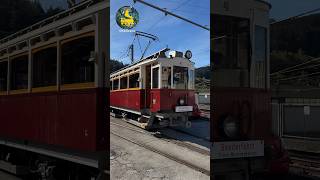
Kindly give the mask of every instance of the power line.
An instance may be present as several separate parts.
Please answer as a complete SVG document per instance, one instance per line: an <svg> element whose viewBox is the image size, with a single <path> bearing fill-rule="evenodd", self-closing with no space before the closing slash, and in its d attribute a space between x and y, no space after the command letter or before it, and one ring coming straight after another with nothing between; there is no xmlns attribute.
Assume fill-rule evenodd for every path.
<svg viewBox="0 0 320 180"><path fill-rule="evenodd" d="M306 15L311 14L315 12L320 11L320 8L316 8L316 9L308 11L305 12L291 17L278 21L271 23L271 25L277 24L282 22L290 20L294 20Z"/></svg>
<svg viewBox="0 0 320 180"><path fill-rule="evenodd" d="M147 31L149 31L155 27L156 27L156 25L160 23L162 21L167 17L166 13L165 16L162 17L162 18L152 25L150 27ZM191 2L187 0L185 1L177 6L177 7L170 11L173 12L177 10L188 3L189 2Z"/></svg>
<svg viewBox="0 0 320 180"><path fill-rule="evenodd" d="M162 9L152 4L148 3L143 0L132 0L135 2L139 2L153 8L163 12L166 14L164 15L170 15L182 20L194 25L203 29L210 31L210 28L204 26L192 21L188 19L173 13L168 11L164 9Z"/></svg>
<svg viewBox="0 0 320 180"><path fill-rule="evenodd" d="M280 79L276 81L279 81L290 80L300 78L308 77L312 75L320 74L320 72L315 72L317 73L313 73L304 75L297 76L286 78Z"/></svg>
<svg viewBox="0 0 320 180"><path fill-rule="evenodd" d="M320 61L320 57L316 58L315 58L303 63L299 64L286 68L285 68L274 73L270 74L270 76L277 74L280 74L285 71L290 70L293 68L301 66L312 62Z"/></svg>

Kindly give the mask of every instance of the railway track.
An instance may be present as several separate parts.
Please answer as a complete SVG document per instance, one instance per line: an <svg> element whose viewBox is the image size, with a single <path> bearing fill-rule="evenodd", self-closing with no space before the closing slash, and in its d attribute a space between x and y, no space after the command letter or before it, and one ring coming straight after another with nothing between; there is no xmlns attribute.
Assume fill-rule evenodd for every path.
<svg viewBox="0 0 320 180"><path fill-rule="evenodd" d="M169 142L171 142L178 145L182 147L188 148L188 149L202 154L209 155L210 155L210 152L208 151L193 145L189 143L183 142L175 139L175 137L169 135L163 132L159 131L149 132L145 130L139 130L136 128L131 127L128 125L124 125L112 122L110 122L110 124L128 129L132 131L153 136L157 138L166 138L165 140ZM176 131L187 135L192 136L198 139L198 137L192 135L192 134L181 131L175 129L171 129ZM203 138L199 138L205 141L207 141L207 140Z"/></svg>
<svg viewBox="0 0 320 180"><path fill-rule="evenodd" d="M200 167L195 166L186 161L179 159L167 153L160 151L155 148L149 146L145 144L134 141L119 134L115 132L111 131L109 132L114 135L131 143L135 144L148 150L158 154L165 157L178 163L186 166L190 168L203 173L209 176L210 176L210 171L207 170Z"/></svg>
<svg viewBox="0 0 320 180"><path fill-rule="evenodd" d="M144 148L148 150L158 154L176 162L183 165L200 172L209 176L210 175L210 171L201 167L199 167L189 162L182 159L178 158L171 154L167 152L161 151L158 149L148 145L149 144L142 143L133 139L124 136L112 130L109 132L113 135ZM152 135L158 138L161 137L166 137L166 135L160 134L157 132L148 132L144 130L139 130L133 127L132 127L125 125L112 122L110 122L111 124L112 125L124 128L128 130L147 135ZM202 154L209 155L210 153L199 148L183 142L180 142L176 141L170 137L165 141L171 142L180 146L188 148L188 149Z"/></svg>
<svg viewBox="0 0 320 180"><path fill-rule="evenodd" d="M320 179L320 158L319 154L312 154L308 153L291 151L292 152L289 152L291 160L290 169L290 171L294 174L300 175L301 176L313 178L318 179Z"/></svg>

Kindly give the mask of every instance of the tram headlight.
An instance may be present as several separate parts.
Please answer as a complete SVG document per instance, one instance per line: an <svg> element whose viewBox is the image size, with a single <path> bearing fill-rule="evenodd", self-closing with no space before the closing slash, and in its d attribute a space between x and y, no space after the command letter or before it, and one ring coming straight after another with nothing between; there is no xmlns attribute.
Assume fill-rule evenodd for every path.
<svg viewBox="0 0 320 180"><path fill-rule="evenodd" d="M179 101L179 105L184 105L185 104L185 100L182 98L180 98Z"/></svg>
<svg viewBox="0 0 320 180"><path fill-rule="evenodd" d="M226 136L230 138L234 138L238 136L239 132L239 124L237 120L231 116L228 116L223 122L223 130Z"/></svg>

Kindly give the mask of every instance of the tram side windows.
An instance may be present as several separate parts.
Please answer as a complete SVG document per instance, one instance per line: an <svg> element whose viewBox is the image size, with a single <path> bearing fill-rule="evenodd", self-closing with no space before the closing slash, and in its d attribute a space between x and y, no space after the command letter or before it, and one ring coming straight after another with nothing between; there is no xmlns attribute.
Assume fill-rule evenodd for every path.
<svg viewBox="0 0 320 180"><path fill-rule="evenodd" d="M91 61L91 52L94 51L94 36L88 36L63 43L61 50L62 55L61 66L62 71L61 74L61 78L62 84L86 83L94 82L95 72L95 66L93 61Z"/></svg>
<svg viewBox="0 0 320 180"><path fill-rule="evenodd" d="M26 90L28 87L28 55L24 55L12 59L11 62L11 81L10 90Z"/></svg>
<svg viewBox="0 0 320 180"><path fill-rule="evenodd" d="M56 80L57 74L56 76L57 70L57 51L56 47L52 47L44 50L39 51L33 54L33 87L37 88L38 87L56 86Z"/></svg>
<svg viewBox="0 0 320 180"><path fill-rule="evenodd" d="M128 81L128 77L126 76L122 77L120 79L120 89L127 89L128 87L127 88Z"/></svg>
<svg viewBox="0 0 320 180"><path fill-rule="evenodd" d="M139 73L134 73L136 74L131 74L129 77L129 88L139 88Z"/></svg>
<svg viewBox="0 0 320 180"><path fill-rule="evenodd" d="M171 67L162 67L161 80L162 78L162 88L171 88Z"/></svg>
<svg viewBox="0 0 320 180"><path fill-rule="evenodd" d="M195 75L194 70L190 70L189 73L189 79L190 87L189 85L190 89L194 90L195 89L194 84L195 86Z"/></svg>
<svg viewBox="0 0 320 180"><path fill-rule="evenodd" d="M267 39L267 29L263 27L259 26L255 26L255 61L258 62L262 62L266 61L266 57L267 51L266 53Z"/></svg>
<svg viewBox="0 0 320 180"><path fill-rule="evenodd" d="M119 79L115 79L114 81L113 79L113 90L118 90L119 88Z"/></svg>
<svg viewBox="0 0 320 180"><path fill-rule="evenodd" d="M174 66L173 69L173 80L175 89L188 89L188 69L189 68L185 67Z"/></svg>
<svg viewBox="0 0 320 180"><path fill-rule="evenodd" d="M240 18L225 16L215 15L214 19L215 19L213 27L213 42L214 46L213 51L213 68L215 72L214 81L215 86L226 87L249 87L249 70L251 53L250 48L250 27L249 20L244 18Z"/></svg>
<svg viewBox="0 0 320 180"><path fill-rule="evenodd" d="M153 68L152 71L152 88L154 89L158 89L159 87L159 67L155 67L157 68Z"/></svg>
<svg viewBox="0 0 320 180"><path fill-rule="evenodd" d="M1 62L0 60L0 92L7 91L7 81L8 67L8 63L7 61L3 61Z"/></svg>

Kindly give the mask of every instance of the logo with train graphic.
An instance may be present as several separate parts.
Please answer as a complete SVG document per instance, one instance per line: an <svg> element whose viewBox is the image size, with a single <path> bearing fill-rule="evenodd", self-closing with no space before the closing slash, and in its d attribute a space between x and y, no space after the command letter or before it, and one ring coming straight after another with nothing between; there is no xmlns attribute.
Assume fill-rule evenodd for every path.
<svg viewBox="0 0 320 180"><path fill-rule="evenodd" d="M121 7L117 12L116 17L116 21L119 26L123 29L129 30L133 28L138 24L139 20L139 15L138 11L134 8L129 6L123 6L125 7Z"/></svg>

